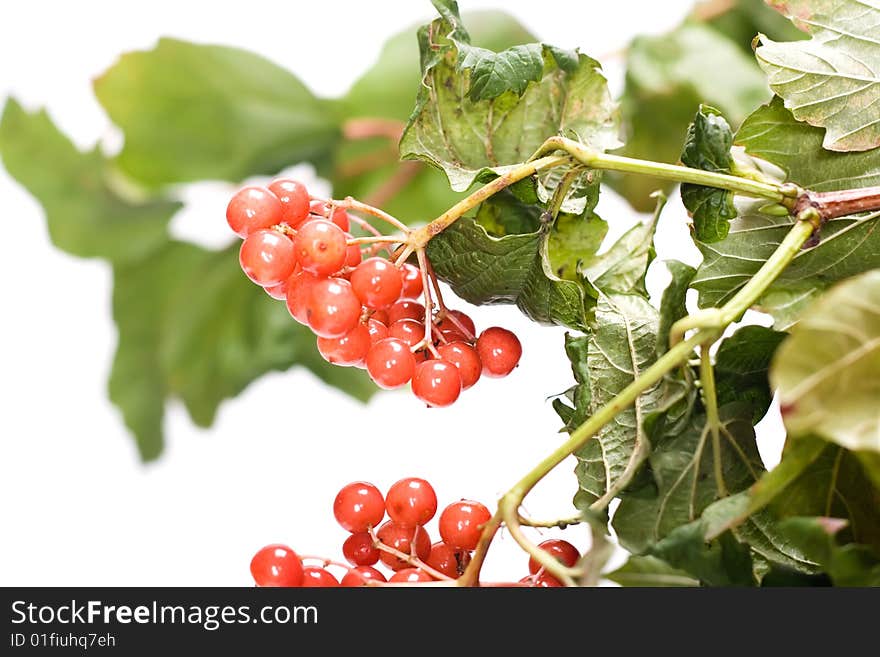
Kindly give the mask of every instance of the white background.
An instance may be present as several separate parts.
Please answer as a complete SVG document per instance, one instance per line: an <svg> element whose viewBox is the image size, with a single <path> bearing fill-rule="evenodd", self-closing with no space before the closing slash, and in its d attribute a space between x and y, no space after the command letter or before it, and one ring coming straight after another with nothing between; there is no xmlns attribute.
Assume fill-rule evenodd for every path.
<svg viewBox="0 0 880 657"><path fill-rule="evenodd" d="M482 308L473 312L478 328L497 323L517 331L526 349L519 368L505 380L483 380L450 409L427 409L406 392L379 394L368 406L354 402L299 369L263 376L236 399L224 403L211 430L195 429L178 402L169 403L165 424L167 447L159 462L143 466L117 411L107 400L106 383L117 336L110 314L111 275L105 263L70 257L50 245L41 207L0 168L0 196L6 240L0 262L4 309L0 329L0 525L2 533L1 585L251 585L248 563L255 550L269 542L286 542L299 552L341 559L341 543L347 535L333 520L331 505L337 489L351 480L366 479L384 489L403 476L422 476L434 484L442 505L465 496L489 505L559 442L559 421L546 398L573 383L562 349L563 330L532 325L511 308ZM178 2L17 2L6 8L0 30L0 99L13 94L30 109L45 106L63 131L84 149L100 140L111 149L120 141L91 93L91 81L126 50L151 48L161 35L248 48L288 68L320 95L339 96L373 62L386 36L434 17L430 2L284 2L186 3ZM603 57L614 92L621 88L620 61L613 56L636 33L662 32L677 23L691 5L687 0L595 2L461 0L462 10L503 7L545 41ZM236 186L210 183L179 191L191 204L173 223L173 233L216 246L230 241L223 210ZM542 519L572 514L573 461L559 467L526 499L526 510ZM658 238L661 257L675 257L696 264L700 258L688 240L684 210L674 199L662 220ZM527 557L503 534L496 542L484 570L486 579L515 580L527 573ZM599 205L615 236L639 218L608 190ZM762 426L761 449L772 463L779 438L776 419ZM583 529L543 532L544 537L560 534L583 549L589 543ZM649 273L653 291L666 279L659 262ZM436 524L428 527L436 541Z"/></svg>

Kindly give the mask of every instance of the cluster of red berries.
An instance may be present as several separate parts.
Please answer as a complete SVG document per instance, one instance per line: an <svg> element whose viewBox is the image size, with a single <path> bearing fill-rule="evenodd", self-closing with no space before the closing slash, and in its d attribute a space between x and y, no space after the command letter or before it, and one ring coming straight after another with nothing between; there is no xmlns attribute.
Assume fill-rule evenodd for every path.
<svg viewBox="0 0 880 657"><path fill-rule="evenodd" d="M347 484L336 495L333 505L333 514L340 526L350 533L341 546L346 563L336 562L318 557L302 557L288 546L281 544L266 545L256 553L250 564L251 573L257 586L303 587L350 587L391 583L414 584L458 578L463 574L479 541L483 527L491 518L491 511L478 501L463 499L450 503L441 512L438 519L439 541L433 542L425 525L437 515L438 503L434 488L424 479L409 476L394 483L384 496L374 484L362 481ZM581 558L577 548L565 540L549 539L538 545L570 568ZM562 584L544 569L533 557L528 562L529 574L518 581L517 585L537 587L558 587ZM329 570L332 565L344 570L339 579ZM319 562L314 565L305 565L308 560Z"/></svg>
<svg viewBox="0 0 880 657"><path fill-rule="evenodd" d="M266 186L249 186L237 191L228 204L226 216L231 229L244 240L240 250L240 264L246 275L274 298L285 301L292 317L315 332L320 353L331 364L364 368L379 387L392 390L410 383L415 396L430 406L449 406L481 377L504 377L518 364L522 351L519 339L505 328L491 327L477 335L474 323L464 312L442 308L435 316L416 300L425 293L426 272L408 262L397 266L386 258L375 255L376 245L356 241L350 232L352 219L344 208L310 196L305 186L295 180L279 179Z"/></svg>

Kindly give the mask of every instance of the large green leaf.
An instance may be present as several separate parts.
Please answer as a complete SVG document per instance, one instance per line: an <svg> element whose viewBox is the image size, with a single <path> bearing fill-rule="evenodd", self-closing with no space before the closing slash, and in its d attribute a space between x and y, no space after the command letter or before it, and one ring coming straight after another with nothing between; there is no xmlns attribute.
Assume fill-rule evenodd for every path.
<svg viewBox="0 0 880 657"><path fill-rule="evenodd" d="M530 233L508 235L498 238L489 235L483 227L470 218L462 218L429 242L427 251L436 274L450 285L459 297L473 304L515 304L529 317L538 323L562 325L585 331L593 301L586 283L560 279L551 271L547 253L549 228L545 227Z"/></svg>
<svg viewBox="0 0 880 657"><path fill-rule="evenodd" d="M787 335L782 332L756 325L742 327L721 342L716 354L715 369L717 399L720 405L736 401L748 402L752 407L752 419L755 424L763 417L769 407L773 396L768 377L768 372L773 355Z"/></svg>
<svg viewBox="0 0 880 657"><path fill-rule="evenodd" d="M331 179L335 196L341 198L348 195L367 201L376 199L383 209L407 223L416 223L434 218L453 205L462 195L452 191L444 174L433 167L398 161L396 140L392 143L386 136L368 139L341 140L337 149ZM402 127L412 113L415 94L420 84L419 49L415 26L397 33L386 42L375 64L359 78L339 101L339 110L343 119L382 119L398 121ZM464 14L473 43L487 49L499 50L534 41L534 36L510 15L499 11L473 11ZM392 184L396 177L405 180L405 184Z"/></svg>
<svg viewBox="0 0 880 657"><path fill-rule="evenodd" d="M596 149L603 150L618 147L617 111L597 62L584 55L564 52L546 45L517 46L498 53L473 47L458 14L457 4L452 0L434 0L441 17L419 31L422 60L422 80L415 108L400 144L402 158L423 160L443 169L454 191L464 191L483 173L500 173L505 167L527 160L547 138L560 134L571 136ZM581 208L565 207L578 213Z"/></svg>
<svg viewBox="0 0 880 657"><path fill-rule="evenodd" d="M700 582L685 571L674 568L661 559L653 556L632 555L624 565L613 571L604 575L603 577L622 586L647 587L688 587L697 586Z"/></svg>
<svg viewBox="0 0 880 657"><path fill-rule="evenodd" d="M662 295L659 311L659 322L656 343L656 352L659 357L668 350L671 327L676 322L687 314L686 297L691 281L696 273L696 269L684 263L674 260L668 260L664 262L671 276L671 280Z"/></svg>
<svg viewBox="0 0 880 657"><path fill-rule="evenodd" d="M785 43L776 42L762 35L756 53L759 63L766 72L773 90L781 97L797 119L825 129L824 148L836 151L864 151L880 146L880 41L876 38L880 29L880 6L871 0L767 0L799 27L813 36L810 40Z"/></svg>
<svg viewBox="0 0 880 657"><path fill-rule="evenodd" d="M706 105L701 105L688 129L680 162L686 166L718 173L730 174L733 161L731 150L733 136L730 126L718 110ZM693 220L694 235L697 240L708 243L722 240L729 233L729 223L737 214L733 201L733 195L730 191L693 184L683 184L680 189L682 200Z"/></svg>
<svg viewBox="0 0 880 657"><path fill-rule="evenodd" d="M303 161L325 165L339 136L338 120L330 103L317 99L294 75L261 57L247 51L223 46L195 44L163 37L153 50L126 53L118 62L95 81L95 93L113 121L124 131L125 143L117 162L127 174L150 186L204 179L239 180L251 175L273 173L288 165Z"/></svg>
<svg viewBox="0 0 880 657"><path fill-rule="evenodd" d="M111 400L121 409L126 424L135 435L143 459L157 458L163 444L162 421L166 399L181 398L195 423L209 427L220 403L242 391L251 382L269 370L283 370L296 363L307 367L329 383L361 399L367 399L376 388L359 370L328 365L315 351L313 334L290 318L283 303L273 300L241 274L234 248L212 252L188 243L170 242L145 261L115 267L113 310L120 337L109 383Z"/></svg>
<svg viewBox="0 0 880 657"><path fill-rule="evenodd" d="M6 104L0 124L0 155L9 174L20 182L43 205L51 240L57 247L71 254L84 257L100 257L119 262L140 258L167 241L167 224L173 214L181 207L180 203L161 199L138 201L126 198L114 177L113 171L98 148L82 154L56 127L44 111L27 112L11 97Z"/></svg>
<svg viewBox="0 0 880 657"><path fill-rule="evenodd" d="M720 30L691 20L665 34L636 37L627 48L625 88L620 102L625 132L625 145L619 154L658 161L674 162L678 160L688 127L700 103L708 103L717 108L736 126L756 107L772 95L765 79L750 53L746 54ZM671 184L654 178L624 174L606 176L611 185L639 210L646 211L652 208L651 192L659 188L670 190Z"/></svg>
<svg viewBox="0 0 880 657"><path fill-rule="evenodd" d="M614 515L613 524L622 546L631 551L641 553L671 533L678 527L697 520L705 508L727 493L734 493L744 490L758 479L764 468L757 450L749 404L733 403L720 408L719 440L721 453L716 454L711 435L711 428L704 413L695 412L682 430L674 425L652 437L652 450L649 461L655 484L644 491L635 491L623 498ZM716 458L720 461L722 481L716 479Z"/></svg>
<svg viewBox="0 0 880 657"><path fill-rule="evenodd" d="M864 450L880 454L880 268L857 276L836 285L806 310L775 358L771 374L773 384L778 390L785 423L791 436L814 433L851 450Z"/></svg>

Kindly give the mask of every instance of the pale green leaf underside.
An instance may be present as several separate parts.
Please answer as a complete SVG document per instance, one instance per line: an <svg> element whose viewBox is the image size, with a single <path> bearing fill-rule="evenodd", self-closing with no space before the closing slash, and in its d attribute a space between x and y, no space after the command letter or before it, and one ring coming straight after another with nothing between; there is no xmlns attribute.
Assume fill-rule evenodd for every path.
<svg viewBox="0 0 880 657"><path fill-rule="evenodd" d="M772 384L778 389L787 428L792 435L815 433L851 450L866 450L880 452L880 270L875 270L843 282L829 291L807 309L787 340L780 348L771 371Z"/></svg>
<svg viewBox="0 0 880 657"><path fill-rule="evenodd" d="M772 4L812 36L811 40L781 43L775 42L762 35L756 53L759 63L768 76L771 87L781 97L797 119L827 129L823 144L826 149L837 151L864 151L880 146L880 4L873 0L770 0Z"/></svg>

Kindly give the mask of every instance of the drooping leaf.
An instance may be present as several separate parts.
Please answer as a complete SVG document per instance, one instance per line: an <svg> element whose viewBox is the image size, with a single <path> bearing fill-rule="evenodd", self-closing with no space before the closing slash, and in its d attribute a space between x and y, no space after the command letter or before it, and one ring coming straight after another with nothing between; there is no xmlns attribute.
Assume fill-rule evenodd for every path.
<svg viewBox="0 0 880 657"><path fill-rule="evenodd" d="M452 191L444 174L432 167L412 162L401 163L398 158L397 139L386 137L341 141L337 147L331 180L335 197L341 198L350 195L365 202L374 201L386 211L407 223L417 223L432 219L453 205L462 195ZM339 110L343 120L380 118L400 122L401 130L412 112L414 95L420 84L419 47L413 26L395 34L385 44L375 64L360 77L339 101ZM502 11L474 11L464 13L473 44L491 50L502 50L517 45L533 42L535 38L515 18ZM395 177L405 180L405 184L394 183Z"/></svg>
<svg viewBox="0 0 880 657"><path fill-rule="evenodd" d="M51 239L55 246L71 254L83 257L99 257L118 262L140 258L149 253L167 240L167 224L174 213L181 207L180 203L161 199L138 201L126 198L114 176L114 172L98 148L85 153L78 151L72 142L58 130L45 111L28 112L11 97L6 104L0 124L0 155L6 170L24 186L43 206Z"/></svg>
<svg viewBox="0 0 880 657"><path fill-rule="evenodd" d="M663 293L661 300L659 312L659 323L656 342L656 352L659 357L668 350L670 332L672 325L687 314L686 301L686 294L691 281L696 273L696 269L688 265L675 260L666 260L665 264L671 275L671 281Z"/></svg>
<svg viewBox="0 0 880 657"><path fill-rule="evenodd" d="M120 335L109 383L110 399L120 408L127 426L134 433L142 458L149 460L159 456L163 443L162 420L167 399L181 398L194 422L209 427L221 402L240 393L249 383L268 371L286 369L295 364L303 365L329 383L361 399L367 399L376 388L360 371L328 365L317 353L311 333L290 318L284 304L273 300L241 274L234 248L213 252L188 243L170 241L145 261L115 266L113 311Z"/></svg>
<svg viewBox="0 0 880 657"><path fill-rule="evenodd" d="M771 371L771 380L779 392L784 421L790 435L817 434L850 450L862 450L880 453L880 325L880 269L864 273L836 285L805 310L798 324L792 329L791 336L780 348Z"/></svg>
<svg viewBox="0 0 880 657"><path fill-rule="evenodd" d="M621 108L625 146L618 152L623 155L657 161L677 162L688 126L701 103L708 103L721 111L733 125L738 125L756 106L770 98L771 94L765 78L750 52L746 54L721 31L697 22L689 21L663 35L638 36L627 47L625 87L621 99ZM671 190L672 184L651 177L615 174L606 176L610 184L639 211L649 211L654 206L650 194L656 189Z"/></svg>
<svg viewBox="0 0 880 657"><path fill-rule="evenodd" d="M867 586L874 587L880 586L880 553L861 545L849 543L841 544L838 538L848 523L830 517L793 517L780 522L779 531L817 562L830 577L836 586L849 587Z"/></svg>
<svg viewBox="0 0 880 657"><path fill-rule="evenodd" d="M568 405L559 397L553 400L553 407L563 421L564 425L562 430L570 433L586 420L590 412L590 403L591 395L588 362L589 339L588 335L573 335L566 332L565 339L565 352L571 364L573 376L576 382L563 396L569 401Z"/></svg>
<svg viewBox="0 0 880 657"><path fill-rule="evenodd" d="M163 37L152 50L127 53L95 82L95 94L112 119L124 132L125 142L117 163L127 174L150 186L204 179L240 180L251 175L274 173L288 165L306 161L325 166L340 135L338 121L331 103L316 98L294 75L258 55L232 47L196 44Z"/></svg>
<svg viewBox="0 0 880 657"><path fill-rule="evenodd" d="M781 97L797 119L825 129L824 148L836 151L864 151L880 146L880 43L877 38L880 27L880 6L869 0L769 0L770 4L792 20L798 27L811 35L809 40L785 43L776 42L762 35L756 51L758 62L767 74L772 88Z"/></svg>
<svg viewBox="0 0 880 657"><path fill-rule="evenodd" d="M674 568L662 560L656 557L635 555L630 557L624 565L613 571L604 575L605 578L622 586L647 587L687 587L698 586L700 582L685 571Z"/></svg>
<svg viewBox="0 0 880 657"><path fill-rule="evenodd" d="M719 440L721 453L716 455L709 424L704 413L695 412L683 430L666 431L652 437L652 450L649 461L654 481L654 491L626 496L615 513L613 523L621 544L630 551L641 553L680 526L699 519L704 509L722 496L744 490L760 477L763 467L757 449L749 404L733 403L720 408ZM723 482L716 479L716 458L720 461Z"/></svg>
<svg viewBox="0 0 880 657"><path fill-rule="evenodd" d="M683 164L690 167L725 174L730 174L733 159L731 155L733 136L730 126L718 110L702 104L688 129L681 158ZM728 234L730 221L738 214L733 203L733 195L730 191L693 184L683 184L680 191L683 203L691 215L696 239L706 243L719 241Z"/></svg>
<svg viewBox="0 0 880 657"><path fill-rule="evenodd" d="M436 274L451 286L458 296L473 304L515 304L529 317L539 323L560 325L585 331L593 302L592 292L586 283L560 279L551 270L547 254L548 228L544 227L532 233L507 235L499 238L490 236L483 227L470 218L460 219L429 242L427 251Z"/></svg>
<svg viewBox="0 0 880 657"><path fill-rule="evenodd" d="M459 17L456 2L436 0L435 5L442 16L418 32L422 58L422 83L414 110L401 141L401 158L427 161L445 172L453 189L460 192L466 189L482 174L503 173L504 167L527 160L548 137L563 133L599 150L618 147L617 112L597 62L584 55L577 55L577 61L556 49L537 44L496 53L475 50ZM541 56L541 75L537 77L536 58L539 49ZM581 213L583 207L563 206L566 211Z"/></svg>
<svg viewBox="0 0 880 657"><path fill-rule="evenodd" d="M720 406L729 402L742 401L749 403L753 410L752 419L755 424L764 416L771 403L773 394L771 390L768 375L771 360L778 347L786 337L785 333L755 325L740 327L733 335L721 341L716 356L715 368L717 400Z"/></svg>
<svg viewBox="0 0 880 657"><path fill-rule="evenodd" d="M620 492L638 473L649 452L648 424L655 414L667 411L670 417L681 412L686 390L681 383L671 378L662 381L642 393L632 405L622 410L575 454L578 461L576 470L579 486L578 504L588 506L598 502L602 507ZM655 361L658 312L644 297L636 294L601 294L596 308L595 325L589 336L586 364L590 389L588 414L592 414L609 402ZM583 350L568 355L583 358Z"/></svg>
<svg viewBox="0 0 880 657"><path fill-rule="evenodd" d="M753 563L749 549L728 533L711 542L704 540L704 522L697 520L674 528L666 536L651 547L649 555L659 558L672 566L693 576L706 586L747 587L755 585Z"/></svg>

